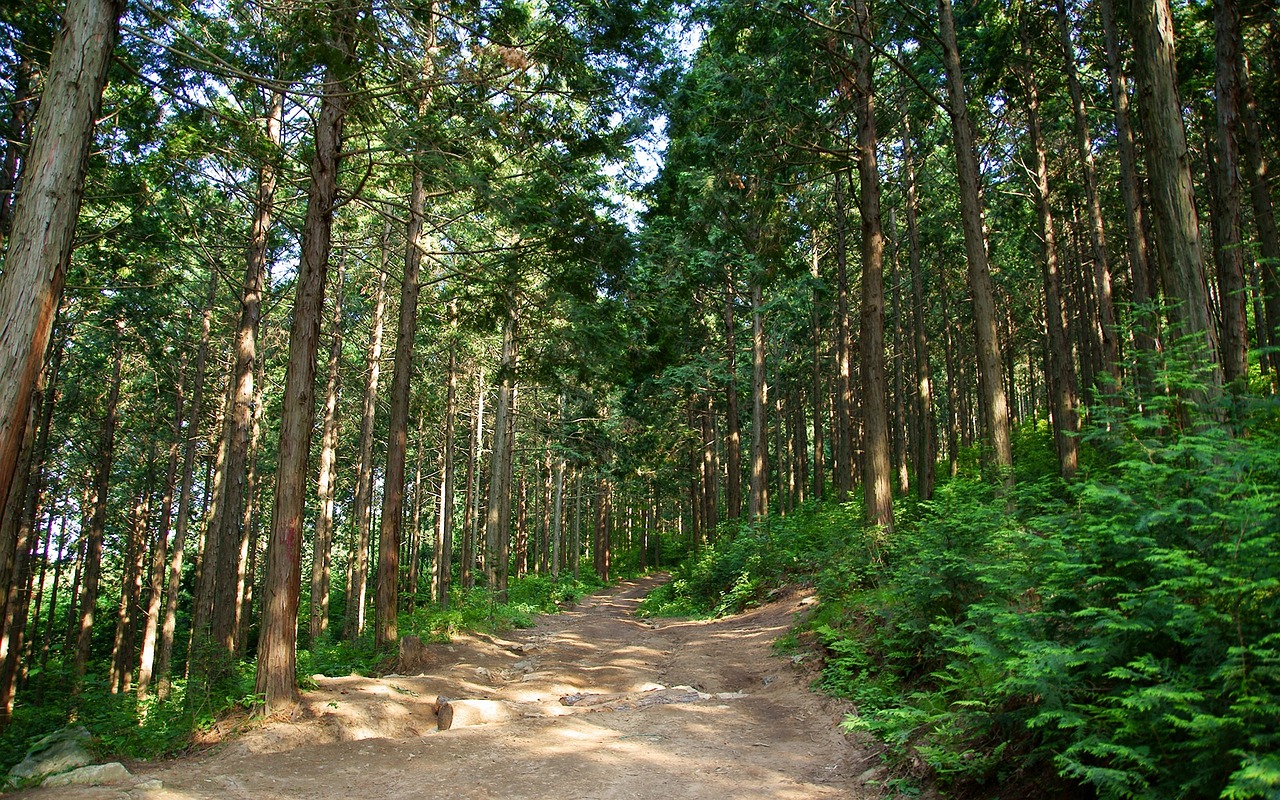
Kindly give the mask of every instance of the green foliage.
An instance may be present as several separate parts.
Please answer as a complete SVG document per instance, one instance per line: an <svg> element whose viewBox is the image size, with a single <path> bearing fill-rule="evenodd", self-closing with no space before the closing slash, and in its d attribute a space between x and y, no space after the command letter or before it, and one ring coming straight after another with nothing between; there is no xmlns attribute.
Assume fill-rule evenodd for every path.
<svg viewBox="0 0 1280 800"><path fill-rule="evenodd" d="M672 580L654 591L641 604L637 612L645 616L716 616L734 613L761 601L772 590L797 577L815 574L821 564L848 544L849 530L857 526L858 503L851 503L835 510L820 510L814 506L807 506L786 517L768 519L757 524L744 524L736 530L722 533L716 541L693 554L673 570Z"/></svg>
<svg viewBox="0 0 1280 800"><path fill-rule="evenodd" d="M825 606L812 624L830 654L821 685L859 705L845 727L874 732L900 764L922 761L942 784L988 785L1011 771L1051 765L1064 779L1090 784L1100 797L1275 797L1280 781L1276 757L1280 709L1280 569L1274 557L1280 534L1280 471L1274 409L1257 409L1247 437L1233 437L1220 425L1164 431L1145 417L1122 418L1088 435L1099 454L1088 479L1068 486L1051 477L1021 484L1012 503L975 479L944 485L916 523L901 527L883 552L887 571L869 586L849 581L844 564L836 561L819 580ZM871 561L871 554L852 551L845 559Z"/></svg>

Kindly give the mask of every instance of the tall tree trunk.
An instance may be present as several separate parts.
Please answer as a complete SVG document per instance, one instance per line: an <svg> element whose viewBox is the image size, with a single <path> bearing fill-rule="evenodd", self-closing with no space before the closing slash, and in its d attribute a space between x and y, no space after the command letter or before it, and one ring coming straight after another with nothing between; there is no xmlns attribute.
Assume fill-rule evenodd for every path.
<svg viewBox="0 0 1280 800"><path fill-rule="evenodd" d="M834 177L836 284L835 332L833 346L837 371L834 399L833 447L834 451L833 481L837 502L844 503L854 482L853 410L852 341L850 318L849 282L847 272L847 254L845 198L842 182L842 172L837 171Z"/></svg>
<svg viewBox="0 0 1280 800"><path fill-rule="evenodd" d="M124 0L69 0L52 50L23 177L22 191L17 201L0 284L0 508L4 507L22 446L32 393L43 364L71 255L89 151Z"/></svg>
<svg viewBox="0 0 1280 800"><path fill-rule="evenodd" d="M383 260L378 276L369 347L366 358L366 379L359 445L359 463L353 513L355 525L348 568L348 583L344 624L344 639L354 641L364 631L368 575L368 559L372 522L373 492L373 453L376 410L386 299L386 258L388 231L384 231L382 244Z"/></svg>
<svg viewBox="0 0 1280 800"><path fill-rule="evenodd" d="M969 115L951 2L947 0L938 0L941 40L947 77L951 121L960 190L962 224L972 299L979 381L986 433L996 466L1003 470L1006 484L1012 482L1012 457L1008 400L1005 391L994 296L985 237L977 155L972 122Z"/></svg>
<svg viewBox="0 0 1280 800"><path fill-rule="evenodd" d="M168 540L172 522L173 504L177 480L178 453L181 442L184 407L184 385L186 369L184 358L181 366L175 394L175 409L161 501L159 525L151 548L151 559L148 570L148 597L145 623L139 660L137 694L140 699L144 697L150 687L154 671L160 616L164 594L164 579L168 553Z"/></svg>
<svg viewBox="0 0 1280 800"><path fill-rule="evenodd" d="M1237 69L1242 47L1240 13L1235 0L1214 0L1216 75L1215 86L1217 121L1215 229L1219 237L1217 258L1222 330L1221 341L1221 362L1225 381L1236 385L1236 391L1247 390L1248 362L1247 292L1241 224L1241 187L1239 170L1241 97Z"/></svg>
<svg viewBox="0 0 1280 800"><path fill-rule="evenodd" d="M4 159L0 164L0 249L12 232L14 197L21 169L25 162L20 156L30 138L31 116L38 102L32 96L36 65L25 52L18 52L18 62L14 68L12 100L9 104L10 113L5 135Z"/></svg>
<svg viewBox="0 0 1280 800"><path fill-rule="evenodd" d="M494 417L494 427L487 509L485 521L485 570L487 587L501 600L505 601L508 567L507 551L509 546L512 461L511 435L517 361L516 339L519 319L517 292L510 290L507 296L507 312L503 330L498 393Z"/></svg>
<svg viewBox="0 0 1280 800"><path fill-rule="evenodd" d="M825 463L823 426L822 421L825 392L823 387L821 358L823 325L818 301L820 277L818 244L816 235L812 255L810 274L813 286L812 293L811 334L813 338L812 365L813 465L813 498L820 502L825 498Z"/></svg>
<svg viewBox="0 0 1280 800"><path fill-rule="evenodd" d="M303 232L283 397L274 511L268 551L255 692L262 698L262 709L269 713L297 704L296 661L297 615L301 578L301 556L306 480L315 402L316 353L318 344L342 145L343 122L351 97L346 79L354 68L352 12L336 8L331 8L331 46L335 52L326 69L320 113L316 125L315 145Z"/></svg>
<svg viewBox="0 0 1280 800"><path fill-rule="evenodd" d="M870 524L878 526L886 533L893 530L893 505L886 372L884 360L885 313L883 260L885 242L881 225L880 184L876 154L877 139L872 78L871 27L865 0L853 0L854 35L853 44L859 186L859 206L862 231L861 366L864 436L863 477L865 518Z"/></svg>
<svg viewBox="0 0 1280 800"><path fill-rule="evenodd" d="M1243 47L1236 47L1237 68L1241 105L1240 126L1241 150L1249 180L1249 194L1261 257L1258 262L1263 296L1263 314L1254 314L1265 333L1258 341L1259 347L1280 347L1280 243L1268 181L1268 166L1263 154L1260 138L1257 101L1253 93L1247 58ZM1274 373L1273 382L1280 382L1280 354L1273 349L1265 356Z"/></svg>
<svg viewBox="0 0 1280 800"><path fill-rule="evenodd" d="M739 408L736 376L737 360L735 297L735 282L729 269L724 308L725 343L727 383L725 390L726 442L726 517L731 520L740 519L742 508L741 423Z"/></svg>
<svg viewBox="0 0 1280 800"><path fill-rule="evenodd" d="M908 239L908 255L912 286L913 327L917 390L917 415L916 485L919 499L926 501L932 499L935 480L935 465L937 457L937 432L933 416L932 379L929 356L924 286L922 277L920 235L918 221L918 201L910 117L904 100L903 107L903 176L905 196L905 209Z"/></svg>
<svg viewBox="0 0 1280 800"><path fill-rule="evenodd" d="M336 470L336 452L339 429L337 407L340 388L340 367L343 339L342 325L343 303L343 269L337 264L333 297L333 309L331 321L331 337L322 432L317 494L319 506L312 560L309 629L309 640L313 645L325 637L328 629L332 564Z"/></svg>
<svg viewBox="0 0 1280 800"><path fill-rule="evenodd" d="M142 574L148 551L147 532L153 476L154 447L145 469L144 485L136 500L129 519L129 532L124 561L120 595L107 690L112 694L130 691L136 617L135 611L140 598L142 586Z"/></svg>
<svg viewBox="0 0 1280 800"><path fill-rule="evenodd" d="M1190 398L1206 404L1219 394L1221 377L1218 367L1218 340L1210 312L1197 214L1181 105L1177 91L1172 16L1168 0L1131 0L1130 7L1135 43L1135 59L1139 80L1139 116L1142 123L1155 229L1160 245L1156 258L1169 302L1168 314L1175 340L1187 337L1199 351L1188 354L1194 367L1207 367L1208 385L1189 394Z"/></svg>
<svg viewBox="0 0 1280 800"><path fill-rule="evenodd" d="M96 606L98 595L107 511L109 502L108 494L114 455L123 358L122 333L116 340L112 378L99 441L98 460L90 503L92 514L86 540L85 560L78 605L80 610L73 669L73 673L77 682L85 675L89 657Z"/></svg>
<svg viewBox="0 0 1280 800"><path fill-rule="evenodd" d="M450 300L448 304L450 333L446 388L442 457L442 471L440 495L437 512L435 559L436 587L436 601L447 609L451 582L452 545L454 532L455 433L457 410L457 371L458 367L456 322L457 308L456 301Z"/></svg>
<svg viewBox="0 0 1280 800"><path fill-rule="evenodd" d="M1129 92L1121 60L1121 51L1112 0L1099 0L1099 12L1103 24L1108 78L1113 103L1120 169L1120 188L1124 204L1132 301L1137 310L1134 319L1134 342L1139 350L1137 374L1140 394L1147 395L1153 386L1154 376L1151 358L1156 349L1154 321L1149 307L1154 297L1147 245L1145 213L1140 197L1135 140L1129 111Z"/></svg>
<svg viewBox="0 0 1280 800"><path fill-rule="evenodd" d="M170 553L163 625L161 629L158 660L156 671L157 695L162 699L167 698L171 688L170 675L185 547L191 515L191 504L197 455L196 450L203 411L206 365L211 335L212 319L219 277L216 270L212 270L201 320L201 331L194 369L192 403L184 435L183 473L180 491L175 534Z"/></svg>
<svg viewBox="0 0 1280 800"><path fill-rule="evenodd" d="M767 399L765 337L762 304L762 290L759 276L752 278L750 290L751 305L753 370L752 391L752 412L751 416L752 434L751 466L748 511L748 519L755 522L768 515Z"/></svg>
<svg viewBox="0 0 1280 800"><path fill-rule="evenodd" d="M264 287L278 170L270 156L259 167L254 218L252 222L240 300L240 316L235 338L228 402L229 412L224 428L222 478L213 513L218 524L206 533L205 581L213 587L211 612L206 627L195 631L196 645L194 664L203 676L215 684L230 678L238 643L242 555L242 544L247 534L245 523L249 497L249 458L255 406L255 366ZM279 148L284 97L277 91L271 97L265 123L266 142L272 154Z"/></svg>
<svg viewBox="0 0 1280 800"><path fill-rule="evenodd" d="M483 448L485 378L483 367L478 367L476 374L476 409L471 427L465 490L462 550L460 569L460 579L464 589L474 589L474 568L479 537L481 490L481 463Z"/></svg>
<svg viewBox="0 0 1280 800"><path fill-rule="evenodd" d="M404 508L405 467L408 432L408 413L413 363L413 347L416 335L422 244L422 222L426 195L421 170L415 170L400 309L391 391L387 454L379 542L379 561L375 607L375 644L380 647L398 640L397 626L400 540Z"/></svg>
<svg viewBox="0 0 1280 800"><path fill-rule="evenodd" d="M1071 349L1067 334L1067 319L1061 293L1060 269L1055 227L1052 214L1046 148L1040 126L1038 90L1033 72L1026 68L1022 77L1027 104L1028 136L1034 164L1034 181L1043 245L1042 269L1045 299L1045 321L1048 339L1049 372L1047 376L1053 421L1055 443L1062 476L1069 479L1074 475L1078 464L1077 443L1078 424L1076 379L1071 360ZM1030 56L1030 44L1024 40L1024 56Z"/></svg>
<svg viewBox="0 0 1280 800"><path fill-rule="evenodd" d="M1101 352L1101 365L1114 383L1119 381L1118 332L1113 302L1111 273L1108 261L1101 204L1099 196L1091 135L1075 57L1075 47L1072 38L1065 0L1057 0L1057 18L1064 59L1064 63L1072 106L1076 144L1084 178L1085 200L1089 216L1089 228L1092 257L1092 277L1100 332ZM1110 387L1107 391L1115 391L1116 387Z"/></svg>
<svg viewBox="0 0 1280 800"><path fill-rule="evenodd" d="M893 322L892 353L893 412L891 429L893 448L893 464L896 481L896 491L901 495L907 495L910 487L910 447L916 443L908 438L908 432L915 429L909 419L905 393L905 374L907 357L903 326L903 305L900 260L901 245L896 224L896 214L891 207L888 216L888 244L892 249L890 283L892 287L891 301Z"/></svg>

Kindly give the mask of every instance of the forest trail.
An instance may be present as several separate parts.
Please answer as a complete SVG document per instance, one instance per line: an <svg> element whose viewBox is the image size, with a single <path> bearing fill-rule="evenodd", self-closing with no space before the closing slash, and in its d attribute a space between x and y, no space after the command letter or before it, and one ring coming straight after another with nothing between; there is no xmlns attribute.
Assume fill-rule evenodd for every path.
<svg viewBox="0 0 1280 800"><path fill-rule="evenodd" d="M191 800L195 798L390 800L394 798L552 798L611 800L872 798L881 795L864 781L879 763L877 755L856 745L836 729L844 706L807 690L814 673L806 664L773 654L770 645L812 601L803 591L790 590L769 604L740 615L712 621L640 620L632 615L637 604L662 578L649 577L603 590L565 613L540 617L536 627L501 636L458 636L449 644L428 645L423 675L317 678L318 689L304 693L303 708L289 721L268 721L200 755L149 764L130 764L135 780L122 785L31 790L18 796L38 800ZM684 684L710 697L632 710L598 711L561 704L564 695L633 693ZM510 721L437 731L433 702L437 696L498 700L518 714Z"/></svg>

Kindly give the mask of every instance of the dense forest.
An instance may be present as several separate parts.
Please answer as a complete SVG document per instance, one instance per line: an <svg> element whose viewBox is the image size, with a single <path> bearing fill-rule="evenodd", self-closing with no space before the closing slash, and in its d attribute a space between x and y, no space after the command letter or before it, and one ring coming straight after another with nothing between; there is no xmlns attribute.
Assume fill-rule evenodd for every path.
<svg viewBox="0 0 1280 800"><path fill-rule="evenodd" d="M686 5L595 0L174 2L146 0L30 0L0 7L0 717L9 744L96 713L133 752L171 752L183 735L238 702L269 714L296 702L300 676L345 659L377 663L404 635L429 636L500 607L543 608L592 584L659 566L676 569L649 608L706 613L742 607L787 580L815 581L822 604L807 633L827 657L822 689L855 701L848 727L880 736L902 779L979 797L1020 780L1052 780L1085 796L1262 798L1280 796L1280 247L1270 162L1280 157L1280 11L1259 0L973 0L964 4L702 0Z"/></svg>

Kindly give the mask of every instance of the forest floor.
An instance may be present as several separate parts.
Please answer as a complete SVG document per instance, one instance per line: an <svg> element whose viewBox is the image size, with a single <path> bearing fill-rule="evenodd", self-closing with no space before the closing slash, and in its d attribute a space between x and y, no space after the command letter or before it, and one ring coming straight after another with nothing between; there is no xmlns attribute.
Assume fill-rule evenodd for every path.
<svg viewBox="0 0 1280 800"><path fill-rule="evenodd" d="M15 796L40 800L192 800L196 798L389 800L422 797L531 799L552 797L603 800L880 798L874 779L881 776L878 754L839 732L837 724L848 707L807 689L815 674L807 658L776 655L770 646L813 601L804 590L788 590L765 606L731 617L708 621L642 620L632 615L637 604L663 578L654 576L605 589L563 613L540 617L535 627L500 636L462 635L447 644L428 644L415 675L319 677L294 716L250 723L200 754L160 762L127 764L135 778L125 785L30 790ZM434 701L438 696L499 701L485 706L507 712L507 721L438 730ZM679 686L698 689L696 701L647 705L661 695L642 692ZM618 695L565 706L561 698L588 695ZM661 694L686 700L694 695L687 691ZM614 710L592 710L596 702Z"/></svg>

